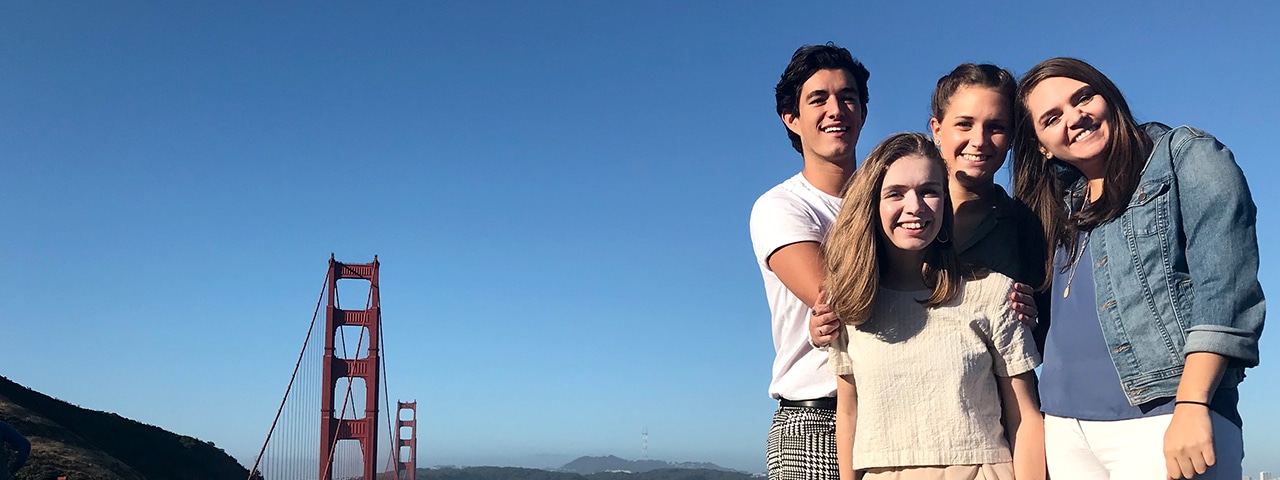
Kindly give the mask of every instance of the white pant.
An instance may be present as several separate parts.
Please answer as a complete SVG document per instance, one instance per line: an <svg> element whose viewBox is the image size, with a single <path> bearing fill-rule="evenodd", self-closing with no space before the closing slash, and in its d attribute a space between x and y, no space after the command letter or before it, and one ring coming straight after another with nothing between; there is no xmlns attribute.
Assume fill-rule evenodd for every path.
<svg viewBox="0 0 1280 480"><path fill-rule="evenodd" d="M1114 421L1090 421L1045 415L1045 439L1047 463L1050 477L1054 479L1091 480L1168 480L1163 447L1164 435L1172 419L1172 414L1135 419ZM1243 439L1241 429L1217 413L1210 412L1216 463L1203 474L1194 476L1196 480L1236 480L1242 477Z"/></svg>

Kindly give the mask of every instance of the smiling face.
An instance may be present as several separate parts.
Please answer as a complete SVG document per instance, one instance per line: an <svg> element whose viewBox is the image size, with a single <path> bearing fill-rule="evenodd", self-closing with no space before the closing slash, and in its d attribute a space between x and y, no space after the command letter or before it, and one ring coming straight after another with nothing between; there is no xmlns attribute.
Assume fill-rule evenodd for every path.
<svg viewBox="0 0 1280 480"><path fill-rule="evenodd" d="M937 236L944 222L945 190L946 175L937 164L920 155L910 155L895 160L886 170L879 194L879 206L878 210L881 240L885 241L885 250L890 258L900 258L905 255L923 261L923 251Z"/></svg>
<svg viewBox="0 0 1280 480"><path fill-rule="evenodd" d="M995 89L979 86L960 86L952 95L942 118L932 118L930 124L934 139L939 145L939 150L949 169L958 181L965 185L988 186L992 184L995 172L1003 165L1010 147L1012 118L1009 100Z"/></svg>
<svg viewBox="0 0 1280 480"><path fill-rule="evenodd" d="M1105 170L1103 163L1110 144L1111 132L1110 118L1111 112L1107 101L1088 84L1068 77L1049 77L1037 84L1027 95L1025 101L1041 150L1046 156L1064 161L1079 169L1090 178L1100 178Z"/></svg>
<svg viewBox="0 0 1280 480"><path fill-rule="evenodd" d="M813 74L801 87L797 114L783 113L781 117L788 129L801 138L802 153L806 161L822 161L844 166L852 166L856 145L866 114L861 111L859 93L852 77L843 69L823 69Z"/></svg>

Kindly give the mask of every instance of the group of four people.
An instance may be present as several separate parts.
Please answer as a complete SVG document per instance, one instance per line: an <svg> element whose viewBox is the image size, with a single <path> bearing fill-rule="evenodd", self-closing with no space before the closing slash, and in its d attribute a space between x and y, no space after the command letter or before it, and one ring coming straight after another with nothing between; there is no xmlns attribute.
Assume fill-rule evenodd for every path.
<svg viewBox="0 0 1280 480"><path fill-rule="evenodd" d="M1091 479L1240 478L1243 449L1237 387L1247 367L1256 366L1265 306L1257 275L1256 209L1233 155L1211 135L1193 128L1136 123L1119 89L1103 74L1080 59L1056 58L1039 63L1017 82L1008 71L992 65L963 64L939 80L932 101L931 135L904 132L880 141L854 173L856 144L867 113L867 69L846 50L830 44L797 49L776 88L777 111L805 165L801 172L763 194L751 209L750 232L771 309L776 356L769 394L780 401L768 439L769 479L1026 479ZM1012 147L1014 197L992 180Z"/></svg>

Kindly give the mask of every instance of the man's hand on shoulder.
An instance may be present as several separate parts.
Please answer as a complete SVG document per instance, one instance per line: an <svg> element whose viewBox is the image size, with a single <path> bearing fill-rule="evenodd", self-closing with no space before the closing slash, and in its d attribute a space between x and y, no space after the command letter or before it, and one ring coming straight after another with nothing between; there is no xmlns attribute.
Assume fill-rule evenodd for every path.
<svg viewBox="0 0 1280 480"><path fill-rule="evenodd" d="M1010 308L1018 314L1017 319L1024 324L1030 327L1035 327L1038 314L1037 306L1033 297L1034 289L1026 284L1016 282L1012 285L1014 287L1009 296Z"/></svg>
<svg viewBox="0 0 1280 480"><path fill-rule="evenodd" d="M810 311L809 323L810 344L816 348L823 348L829 345L838 338L841 330L841 322L825 301L825 292L820 291L816 303Z"/></svg>

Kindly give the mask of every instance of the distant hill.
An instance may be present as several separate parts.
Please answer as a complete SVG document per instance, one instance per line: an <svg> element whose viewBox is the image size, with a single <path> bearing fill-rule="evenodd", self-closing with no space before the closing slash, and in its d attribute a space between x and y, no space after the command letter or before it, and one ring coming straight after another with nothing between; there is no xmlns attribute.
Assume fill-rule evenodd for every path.
<svg viewBox="0 0 1280 480"><path fill-rule="evenodd" d="M736 471L706 462L690 462L674 463L657 460L628 460L611 455L600 457L586 456L580 457L564 465L561 469L567 471L585 474L613 471L625 471L635 473L640 473L663 469L700 469L730 472Z"/></svg>
<svg viewBox="0 0 1280 480"><path fill-rule="evenodd" d="M623 473L607 472L588 474L581 474L572 472L510 467L468 467L464 468L434 468L428 469L420 468L415 472L416 480L751 480L757 478L745 473L720 470L677 468L667 468L652 470L640 473ZM394 474L390 473L378 474L378 480L395 480Z"/></svg>
<svg viewBox="0 0 1280 480"><path fill-rule="evenodd" d="M0 376L0 417L23 433L32 442L32 455L26 466L17 474L18 480L47 480L64 474L72 479L119 480L245 480L249 474L236 460L212 444L191 437L176 434L110 413L81 408L32 390Z"/></svg>
<svg viewBox="0 0 1280 480"><path fill-rule="evenodd" d="M666 468L640 473L618 473L606 472L587 475L584 477L589 480L748 480L753 479L758 480L758 477L743 472L700 468Z"/></svg>
<svg viewBox="0 0 1280 480"><path fill-rule="evenodd" d="M586 480L583 476L575 473L516 467L471 467L459 468L446 467L442 468L418 468L415 473L415 480ZM395 480L394 473L384 472L377 476L377 480Z"/></svg>

